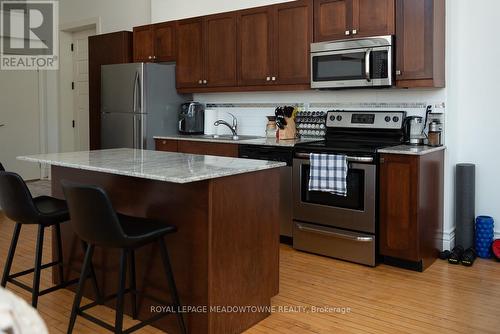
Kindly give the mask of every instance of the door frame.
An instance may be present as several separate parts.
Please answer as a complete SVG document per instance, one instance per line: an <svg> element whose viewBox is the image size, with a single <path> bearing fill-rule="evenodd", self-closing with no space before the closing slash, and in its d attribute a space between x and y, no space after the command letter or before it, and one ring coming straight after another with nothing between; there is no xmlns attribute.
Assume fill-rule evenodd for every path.
<svg viewBox="0 0 500 334"><path fill-rule="evenodd" d="M76 113L73 92L69 92L70 83L73 79L73 55L66 45L61 45L73 40L73 33L91 29L95 30L96 35L101 34L102 28L101 17L94 17L88 19L71 22L60 25L60 64L58 81L59 83L58 93L59 109L58 121L59 137L59 151L74 151L76 146L75 137L75 130L67 131L70 117L75 121ZM71 109L72 113L64 112Z"/></svg>

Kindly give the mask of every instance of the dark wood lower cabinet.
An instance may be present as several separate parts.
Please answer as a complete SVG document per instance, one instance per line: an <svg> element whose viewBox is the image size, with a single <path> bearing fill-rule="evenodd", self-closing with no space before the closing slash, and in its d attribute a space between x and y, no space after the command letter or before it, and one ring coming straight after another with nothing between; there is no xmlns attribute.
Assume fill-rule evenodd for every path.
<svg viewBox="0 0 500 334"><path fill-rule="evenodd" d="M238 157L238 145L229 143L219 143L196 141L183 140L165 139L156 139L156 150L160 151L175 152L193 154L209 155L231 157Z"/></svg>
<svg viewBox="0 0 500 334"><path fill-rule="evenodd" d="M420 156L387 154L381 155L380 174L380 235L379 239L380 253L384 258L385 263L401 266L416 270L423 271L435 261L442 246L443 212L443 182L444 150Z"/></svg>

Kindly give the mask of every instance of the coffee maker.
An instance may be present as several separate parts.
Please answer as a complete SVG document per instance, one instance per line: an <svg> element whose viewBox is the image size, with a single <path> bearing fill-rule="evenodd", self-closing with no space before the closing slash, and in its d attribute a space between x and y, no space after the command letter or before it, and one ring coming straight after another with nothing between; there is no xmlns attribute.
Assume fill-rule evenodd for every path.
<svg viewBox="0 0 500 334"><path fill-rule="evenodd" d="M204 122L205 124L204 116L205 108L203 104L196 102L190 102L188 103L184 103L181 105L181 109L179 113L179 133L188 135L203 134L204 132Z"/></svg>
<svg viewBox="0 0 500 334"><path fill-rule="evenodd" d="M405 119L404 127L405 129L405 143L412 145L424 145L427 137L424 132L425 128L425 123L423 117L419 116L410 116Z"/></svg>

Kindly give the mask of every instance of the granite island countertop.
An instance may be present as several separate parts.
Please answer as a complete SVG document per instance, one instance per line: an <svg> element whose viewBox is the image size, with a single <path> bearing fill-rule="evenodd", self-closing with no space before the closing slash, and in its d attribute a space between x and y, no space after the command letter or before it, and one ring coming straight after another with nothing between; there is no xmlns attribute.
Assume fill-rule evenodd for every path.
<svg viewBox="0 0 500 334"><path fill-rule="evenodd" d="M432 153L446 149L446 146L433 147L425 145L421 146L411 145L399 145L397 146L389 147L377 150L378 153L390 154L413 155L417 155L419 156Z"/></svg>
<svg viewBox="0 0 500 334"><path fill-rule="evenodd" d="M286 163L247 159L165 152L122 148L117 149L47 154L17 157L19 160L105 173L128 176L174 183L187 183L270 169L284 167Z"/></svg>
<svg viewBox="0 0 500 334"><path fill-rule="evenodd" d="M293 147L297 144L302 143L313 142L323 140L320 138L301 138L286 140L278 140L274 138L261 137L255 136L246 136L244 135L240 136L240 140L233 140L228 136L223 136L216 138L210 135L185 135L177 134L179 135L159 136L155 136L154 139L165 140L175 140L196 141L216 143L226 143L244 145L276 146L277 147Z"/></svg>

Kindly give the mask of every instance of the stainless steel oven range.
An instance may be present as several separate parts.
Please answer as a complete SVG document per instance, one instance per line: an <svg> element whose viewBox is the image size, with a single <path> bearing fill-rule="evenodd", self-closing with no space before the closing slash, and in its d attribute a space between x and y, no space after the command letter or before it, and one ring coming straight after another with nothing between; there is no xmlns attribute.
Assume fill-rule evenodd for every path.
<svg viewBox="0 0 500 334"><path fill-rule="evenodd" d="M404 139L403 123L406 112L340 111L329 111L327 121L327 135L325 141L296 145L293 167L293 217L294 221L293 240L294 248L375 267L377 252L378 212L378 160L377 149L401 144ZM348 167L347 182L347 197L336 195L327 192L309 191L310 153L342 154L347 156Z"/></svg>

